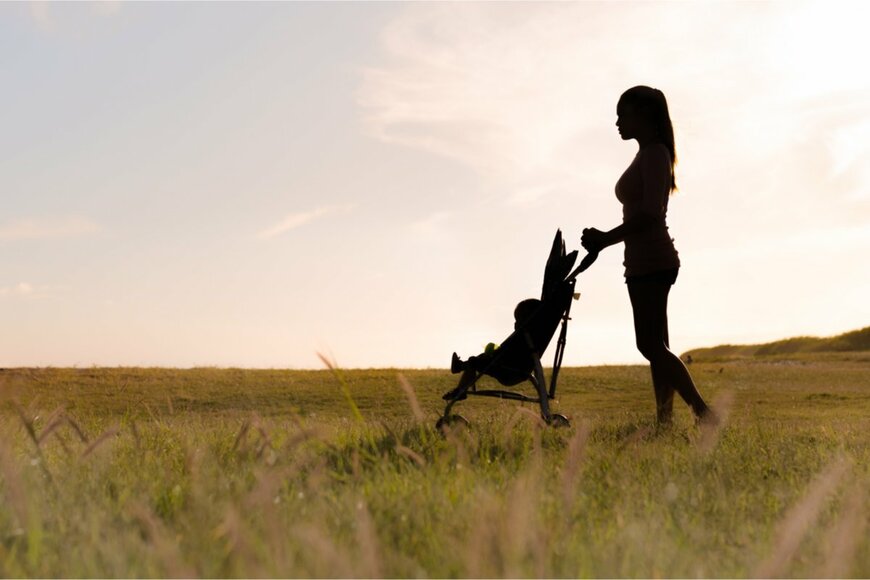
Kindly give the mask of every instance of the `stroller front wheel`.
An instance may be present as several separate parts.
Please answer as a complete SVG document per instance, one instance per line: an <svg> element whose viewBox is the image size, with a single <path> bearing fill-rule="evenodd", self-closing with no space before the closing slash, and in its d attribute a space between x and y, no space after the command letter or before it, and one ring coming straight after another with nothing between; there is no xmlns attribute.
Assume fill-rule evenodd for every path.
<svg viewBox="0 0 870 580"><path fill-rule="evenodd" d="M445 427L450 428L460 427L467 428L470 426L470 422L463 416L458 414L451 414L443 416L437 421L435 426L437 430L443 432Z"/></svg>

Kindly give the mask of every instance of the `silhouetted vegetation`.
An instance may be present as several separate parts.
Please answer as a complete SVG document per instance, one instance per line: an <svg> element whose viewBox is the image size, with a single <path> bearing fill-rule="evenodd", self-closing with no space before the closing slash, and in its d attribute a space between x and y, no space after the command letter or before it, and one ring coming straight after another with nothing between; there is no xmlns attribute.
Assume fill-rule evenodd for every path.
<svg viewBox="0 0 870 580"><path fill-rule="evenodd" d="M870 350L870 326L862 329L831 337L822 338L818 337L796 337L763 344L745 345L720 345L715 347L690 350L682 355L683 360L690 356L692 361L717 361L733 359L787 355L803 355L815 353L829 353L862 352Z"/></svg>

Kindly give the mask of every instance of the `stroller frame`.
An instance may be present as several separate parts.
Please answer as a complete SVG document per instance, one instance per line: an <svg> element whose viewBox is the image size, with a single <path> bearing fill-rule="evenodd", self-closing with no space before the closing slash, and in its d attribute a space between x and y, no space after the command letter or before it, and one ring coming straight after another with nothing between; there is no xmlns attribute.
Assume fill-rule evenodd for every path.
<svg viewBox="0 0 870 580"><path fill-rule="evenodd" d="M442 419L451 417L450 413L454 405L464 398L463 395L470 396L489 397L527 402L539 403L543 419L549 424L555 420L567 424L568 420L562 415L553 415L549 408L549 401L555 398L558 377L566 344L567 326L570 319L570 303L562 317L560 334L557 343L553 367L548 389L542 364L539 356L533 351L534 366L533 371L528 378L537 392L538 397L530 397L521 393L499 389L478 390L476 387L477 381L485 375L485 371L477 371L473 381L464 390L457 393L457 398L449 400L445 408ZM571 284L572 290L574 285L572 280Z"/></svg>
<svg viewBox="0 0 870 580"><path fill-rule="evenodd" d="M543 420L548 424L556 426L567 426L571 423L565 415L551 413L549 401L555 398L557 383L566 345L567 328L572 302L580 297L574 292L577 276L591 265L598 256L598 252L590 252L584 257L579 266L563 279L558 280L558 283L568 285L561 291L570 292L571 298L567 300L567 305L561 315L559 336L557 342L553 366L549 384L547 384L540 357L536 352L531 337L525 328L521 327L514 332L522 332L533 361L533 369L526 380L532 383L537 393L537 397L531 397L520 393L498 389L477 390L477 381L486 374L488 369L499 362L498 354L483 370L475 370L475 377L463 389L457 392L448 401L442 416L436 424L437 428L456 423L468 424L467 420L459 414L450 414L455 404L469 396L489 397L535 403L539 404ZM554 253L557 244L561 245L561 259L566 259L563 245L561 241L561 232L557 232L557 237L554 243ZM576 252L566 257L572 266L576 256ZM547 282L545 277L545 295Z"/></svg>

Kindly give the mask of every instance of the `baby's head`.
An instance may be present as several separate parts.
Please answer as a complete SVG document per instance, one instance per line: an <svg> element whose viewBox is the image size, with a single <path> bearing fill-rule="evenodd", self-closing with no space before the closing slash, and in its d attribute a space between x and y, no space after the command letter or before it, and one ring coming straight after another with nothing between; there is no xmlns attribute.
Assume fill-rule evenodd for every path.
<svg viewBox="0 0 870 580"><path fill-rule="evenodd" d="M541 301L537 299L530 299L532 298L521 301L514 309L515 327L519 327L529 322L541 305Z"/></svg>

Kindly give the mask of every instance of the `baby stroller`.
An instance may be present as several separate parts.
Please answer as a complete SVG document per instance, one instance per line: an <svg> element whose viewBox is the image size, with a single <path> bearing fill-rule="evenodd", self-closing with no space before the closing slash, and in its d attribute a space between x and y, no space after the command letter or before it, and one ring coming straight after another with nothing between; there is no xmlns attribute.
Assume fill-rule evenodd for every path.
<svg viewBox="0 0 870 580"><path fill-rule="evenodd" d="M571 302L579 296L574 294L576 277L595 261L597 253L588 253L575 270L571 272L578 255L576 250L567 255L561 231L557 230L545 269L541 300L526 300L517 307L517 314L524 304L535 304L528 316L517 315L517 324L513 333L496 348L462 363L463 375L458 386L443 397L447 402L443 415L436 424L437 429L458 423L469 424L465 418L451 412L455 404L469 396L481 396L539 403L542 417L546 423L556 426L566 426L570 423L564 415L552 414L549 408L549 400L555 398L556 385L564 352ZM478 390L475 383L484 375L491 376L504 386L509 387L530 381L538 392L535 398L515 392L502 390ZM561 326L549 388L546 383L541 359L561 321ZM456 373L460 359L454 354L452 368Z"/></svg>

